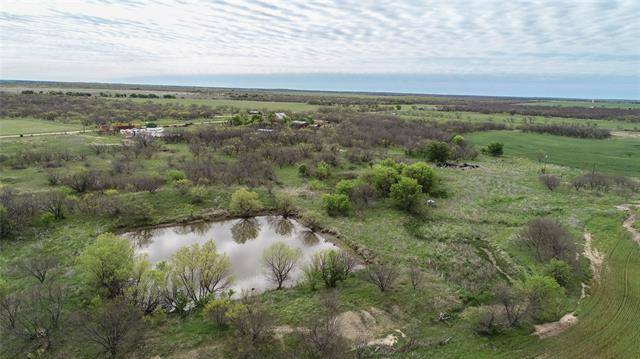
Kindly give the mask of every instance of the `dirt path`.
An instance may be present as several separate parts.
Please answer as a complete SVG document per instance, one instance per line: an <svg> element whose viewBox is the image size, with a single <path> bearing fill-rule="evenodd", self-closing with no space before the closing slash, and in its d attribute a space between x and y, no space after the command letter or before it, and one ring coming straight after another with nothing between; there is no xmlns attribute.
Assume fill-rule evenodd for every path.
<svg viewBox="0 0 640 359"><path fill-rule="evenodd" d="M604 255L600 253L597 249L593 248L592 243L592 238L590 233L584 232L584 238L585 242L583 255L590 260L590 266L593 276L594 281L599 281L600 277L601 270L604 259Z"/></svg>
<svg viewBox="0 0 640 359"><path fill-rule="evenodd" d="M631 207L640 208L640 205L623 204L625 205L619 205L615 207L619 210L630 212L628 218L623 222L623 226L630 234L633 241L640 245L640 233L635 227L634 229L634 224L636 220L636 215L631 209Z"/></svg>

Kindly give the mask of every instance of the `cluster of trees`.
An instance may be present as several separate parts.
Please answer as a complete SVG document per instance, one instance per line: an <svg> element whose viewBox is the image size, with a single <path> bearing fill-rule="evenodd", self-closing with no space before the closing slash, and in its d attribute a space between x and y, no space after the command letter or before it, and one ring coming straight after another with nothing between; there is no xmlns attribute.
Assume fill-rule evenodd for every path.
<svg viewBox="0 0 640 359"><path fill-rule="evenodd" d="M572 118L600 119L604 120L609 119L623 120L633 122L640 122L640 109L606 108L572 107L539 106L531 105L525 105L506 102L487 101L473 101L462 104L446 105L438 108L443 111L459 111L476 112L488 114L493 113L507 113L513 115L536 116Z"/></svg>
<svg viewBox="0 0 640 359"><path fill-rule="evenodd" d="M53 121L82 121L91 124L106 124L114 122L145 121L155 121L159 119L168 118L185 121L203 118L208 118L228 112L239 112L240 110L225 106L215 107L200 105L194 105L186 106L175 103L169 104L163 104L154 102L114 101L94 97L76 96L59 96L47 94L37 94L27 95L0 93L0 102L4 105L0 109L0 116L7 117L33 117Z"/></svg>
<svg viewBox="0 0 640 359"><path fill-rule="evenodd" d="M611 137L611 134L609 130L590 126L571 124L529 124L519 127L524 132L531 132L556 135L570 137L582 138L603 139Z"/></svg>
<svg viewBox="0 0 640 359"><path fill-rule="evenodd" d="M603 174L594 170L594 171L587 172L575 178L571 181L571 185L577 190L588 189L594 191L602 191L604 192L610 190L611 188L615 188L621 191L629 191L633 193L640 191L640 182L624 176L615 175L617 176L611 176Z"/></svg>
<svg viewBox="0 0 640 359"><path fill-rule="evenodd" d="M412 164L400 163L387 159L371 167L356 179L339 181L336 185L335 194L328 194L323 197L323 206L329 216L345 215L349 214L352 204L361 205L367 205L373 198L390 198L398 208L410 212L418 212L423 208L425 200L425 194L436 194L438 180L434 170L424 162L417 162Z"/></svg>

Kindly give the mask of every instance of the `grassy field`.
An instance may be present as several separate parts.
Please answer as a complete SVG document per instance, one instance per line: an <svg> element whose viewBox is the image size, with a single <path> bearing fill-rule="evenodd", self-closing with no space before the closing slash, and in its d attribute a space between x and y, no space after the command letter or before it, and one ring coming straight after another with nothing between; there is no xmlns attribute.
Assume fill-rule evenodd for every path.
<svg viewBox="0 0 640 359"><path fill-rule="evenodd" d="M78 123L64 123L28 118L0 118L0 136L5 135L12 135L28 133L40 133L51 132L72 131L83 130L82 125Z"/></svg>
<svg viewBox="0 0 640 359"><path fill-rule="evenodd" d="M636 109L640 108L640 103L637 101L632 102L618 101L597 101L593 102L584 100L571 101L555 100L551 100L547 101L538 101L523 103L520 105L537 106L569 107L584 107L607 108L619 108L628 109L626 108Z"/></svg>
<svg viewBox="0 0 640 359"><path fill-rule="evenodd" d="M278 110L296 112L305 111L311 111L317 109L318 105L310 105L305 103L287 102L272 102L254 101L232 100L204 99L179 98L177 99L151 99L127 98L127 100L131 100L139 102L145 102L150 101L158 103L169 103L187 105L204 105L216 107L219 106L226 106L239 108L245 110L260 110L265 109L269 111L276 111ZM116 98L112 98L112 100L123 100Z"/></svg>
<svg viewBox="0 0 640 359"><path fill-rule="evenodd" d="M513 131L492 131L469 134L465 137L478 146L484 146L493 140L505 143L505 155L510 156L523 156L535 160L541 155L546 155L546 162L590 171L594 166L598 170L606 173L627 175L636 177L640 176L640 141L631 138L627 139L618 138L602 140L580 139L542 134L525 133Z"/></svg>

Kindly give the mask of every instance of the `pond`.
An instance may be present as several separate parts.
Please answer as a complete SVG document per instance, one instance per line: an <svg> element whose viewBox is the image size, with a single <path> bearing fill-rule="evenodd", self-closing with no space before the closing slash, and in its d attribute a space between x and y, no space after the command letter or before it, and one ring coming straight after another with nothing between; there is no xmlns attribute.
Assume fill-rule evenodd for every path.
<svg viewBox="0 0 640 359"><path fill-rule="evenodd" d="M210 240L214 240L218 252L226 254L230 259L234 281L231 287L238 294L243 289L249 290L253 289L259 292L276 287L267 279L262 261L262 254L265 249L277 242L283 242L293 248L300 248L302 255L301 260L291 274L291 279L286 284L292 286L302 274L301 268L308 263L316 252L327 249L338 249L333 243L326 241L323 237L307 228L295 220L278 216L261 216L247 219L236 219L213 222L200 222L184 225L180 225L139 230L123 234L123 236L132 240L135 245L136 254L146 254L151 263L157 263L169 259L179 248L197 243L201 244Z"/></svg>

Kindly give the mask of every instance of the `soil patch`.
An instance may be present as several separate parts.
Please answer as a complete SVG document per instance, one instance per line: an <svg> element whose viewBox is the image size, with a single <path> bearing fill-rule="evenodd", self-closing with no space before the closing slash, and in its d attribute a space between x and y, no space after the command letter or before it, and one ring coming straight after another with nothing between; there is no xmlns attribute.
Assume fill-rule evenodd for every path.
<svg viewBox="0 0 640 359"><path fill-rule="evenodd" d="M570 327L574 325L578 322L578 318L572 312L565 315L559 320L555 322L551 322L537 325L534 325L536 331L532 334L537 336L541 339L551 337L557 335Z"/></svg>

